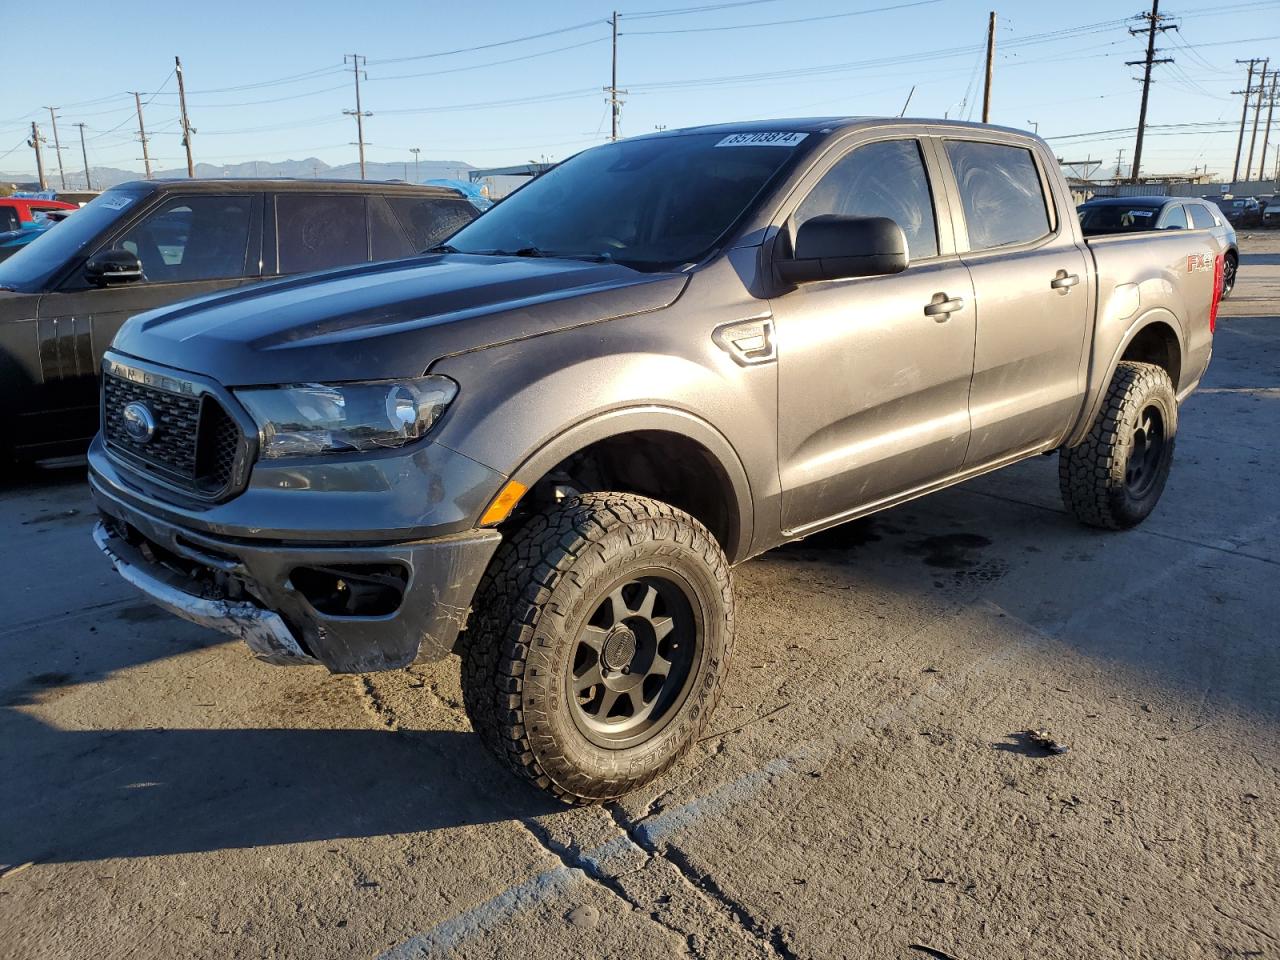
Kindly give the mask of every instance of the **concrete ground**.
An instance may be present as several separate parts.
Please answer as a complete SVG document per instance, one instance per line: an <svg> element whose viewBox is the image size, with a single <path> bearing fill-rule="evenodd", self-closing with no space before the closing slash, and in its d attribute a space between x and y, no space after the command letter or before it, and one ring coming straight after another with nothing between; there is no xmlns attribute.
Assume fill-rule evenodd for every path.
<svg viewBox="0 0 1280 960"><path fill-rule="evenodd" d="M148 607L114 576L87 538L93 513L78 469L0 491L6 555L0 605L0 958L289 957L579 957L1164 958L1280 957L1280 238L1246 238L1241 285L1221 324L1208 382L1184 408L1174 472L1157 513L1138 530L1117 535L1081 529L1061 511L1054 459L1042 458L749 562L735 571L740 625L735 669L709 735L672 774L613 807L563 810L510 778L482 750L461 710L457 661L355 679L260 665L242 647ZM1071 750L1047 757L1017 733L1045 727Z"/></svg>

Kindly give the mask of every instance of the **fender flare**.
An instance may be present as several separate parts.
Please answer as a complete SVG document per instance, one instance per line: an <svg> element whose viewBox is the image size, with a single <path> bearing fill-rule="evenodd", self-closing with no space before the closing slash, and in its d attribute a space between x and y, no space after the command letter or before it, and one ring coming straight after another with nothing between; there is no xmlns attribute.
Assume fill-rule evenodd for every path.
<svg viewBox="0 0 1280 960"><path fill-rule="evenodd" d="M748 474L737 452L725 436L710 423L684 410L660 405L645 405L615 409L594 415L567 428L529 454L511 474L510 478L531 487L557 464L593 443L616 436L641 431L657 431L678 434L698 443L706 449L720 466L732 492L735 522L729 532L725 552L732 564L749 557L754 528L754 503Z"/></svg>
<svg viewBox="0 0 1280 960"><path fill-rule="evenodd" d="M1167 307L1157 306L1138 316L1125 331L1107 363L1105 377L1094 381L1091 375L1086 394L1086 401L1082 415L1061 446L1074 447L1083 441L1100 411L1108 386L1113 378L1119 362L1135 338L1145 329L1157 323L1162 323L1173 331L1180 359L1186 355L1185 342L1181 322ZM1179 385L1173 384L1176 392Z"/></svg>

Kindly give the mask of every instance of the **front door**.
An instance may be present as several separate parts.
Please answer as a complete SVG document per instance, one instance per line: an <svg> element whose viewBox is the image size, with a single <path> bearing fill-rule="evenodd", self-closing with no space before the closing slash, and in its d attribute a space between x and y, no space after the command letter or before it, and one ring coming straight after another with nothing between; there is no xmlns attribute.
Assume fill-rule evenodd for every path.
<svg viewBox="0 0 1280 960"><path fill-rule="evenodd" d="M1065 218L1075 217L1074 209L1056 209L1044 175L1031 148L1002 143L947 139L942 146L961 206L955 218L962 257L971 271L977 300L977 332L970 409L973 430L965 465L976 467L1060 440L1078 417L1085 373L1084 358L1091 317L1087 260Z"/></svg>
<svg viewBox="0 0 1280 960"><path fill-rule="evenodd" d="M44 295L39 302L36 326L42 384L25 408L16 427L17 442L30 456L39 457L43 446L53 455L69 444L82 443L96 432L98 417L98 374L103 354L124 321L137 313L240 285L260 275L260 198L259 194L171 196L136 223L104 243L95 253L111 249L125 250L138 256L143 265L144 279L103 289L89 285L83 274L69 278L59 291Z"/></svg>
<svg viewBox="0 0 1280 960"><path fill-rule="evenodd" d="M772 300L779 362L779 457L784 531L793 534L859 511L957 471L963 462L970 431L967 405L975 334L973 294L968 271L950 248L949 226L939 234L938 221L948 222L935 203L929 162L917 138L900 138L863 143L850 149L822 174L783 227L790 238L807 219L824 214L890 217L905 230L911 265L899 275L804 284Z"/></svg>

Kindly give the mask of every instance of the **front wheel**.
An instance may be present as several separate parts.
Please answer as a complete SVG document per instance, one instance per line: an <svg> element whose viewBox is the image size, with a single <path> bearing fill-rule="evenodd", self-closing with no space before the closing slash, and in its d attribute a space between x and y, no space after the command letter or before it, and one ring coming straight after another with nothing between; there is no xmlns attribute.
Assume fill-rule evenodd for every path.
<svg viewBox="0 0 1280 960"><path fill-rule="evenodd" d="M1125 529L1137 525L1153 511L1162 493L1171 468L1178 411L1173 385L1166 371L1153 364L1125 361L1118 366L1099 413L1088 435L1080 445L1060 451L1060 489L1065 505L1081 523L1106 529Z"/></svg>
<svg viewBox="0 0 1280 960"><path fill-rule="evenodd" d="M500 547L475 596L473 619L464 639L463 692L471 722L485 743L516 773L571 804L614 799L659 777L698 739L718 699L733 641L733 600L726 558L711 534L692 517L665 504L643 497L612 492L575 496L530 519Z"/></svg>

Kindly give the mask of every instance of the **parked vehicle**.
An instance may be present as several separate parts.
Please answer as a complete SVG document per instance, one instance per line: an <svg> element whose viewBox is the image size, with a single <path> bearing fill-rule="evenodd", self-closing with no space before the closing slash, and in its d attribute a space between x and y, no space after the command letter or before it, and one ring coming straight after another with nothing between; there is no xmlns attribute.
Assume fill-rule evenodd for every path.
<svg viewBox="0 0 1280 960"><path fill-rule="evenodd" d="M1280 198L1272 198L1267 204L1263 210L1262 219L1262 227L1270 229L1280 227Z"/></svg>
<svg viewBox="0 0 1280 960"><path fill-rule="evenodd" d="M98 425L98 376L104 350L121 324L135 313L200 295L236 288L268 278L370 261L412 256L438 242L479 213L459 192L433 187L381 183L304 180L185 180L129 183L112 188L0 264L0 397L8 414L0 431L0 466L14 458L30 460L83 452Z"/></svg>
<svg viewBox="0 0 1280 960"><path fill-rule="evenodd" d="M1217 242L1217 254L1224 256L1222 298L1231 295L1237 273L1239 254L1235 232L1216 205L1202 199L1182 197L1150 196L1096 198L1077 207L1085 237L1168 229L1207 229Z"/></svg>
<svg viewBox="0 0 1280 960"><path fill-rule="evenodd" d="M9 196L0 198L0 233L31 227L41 222L46 211L77 210L77 204L60 201Z"/></svg>
<svg viewBox="0 0 1280 960"><path fill-rule="evenodd" d="M1255 228L1261 225L1262 217L1262 209L1256 198L1250 197L1220 197L1208 196L1203 198L1217 206L1230 224L1237 229Z"/></svg>
<svg viewBox="0 0 1280 960"><path fill-rule="evenodd" d="M336 672L382 671L462 652L465 706L482 740L519 775L569 802L613 799L658 777L702 734L723 685L735 634L729 566L776 546L1034 455L1060 450L1060 491L1070 511L1086 525L1131 528L1154 510L1169 473L1181 402L1198 385L1210 359L1223 256L1207 229L1084 238L1052 150L1040 138L1008 129L940 121L824 119L759 122L668 131L593 148L568 159L495 206L425 259L342 269L136 316L123 327L105 361L102 430L89 451L91 489L103 516L93 536L120 574L167 610L238 637L268 663L319 663Z"/></svg>

